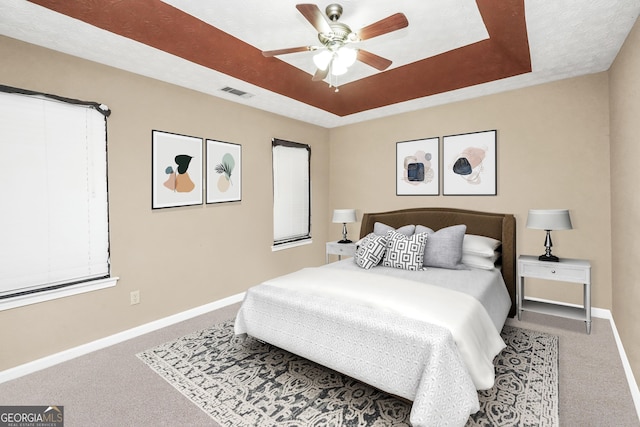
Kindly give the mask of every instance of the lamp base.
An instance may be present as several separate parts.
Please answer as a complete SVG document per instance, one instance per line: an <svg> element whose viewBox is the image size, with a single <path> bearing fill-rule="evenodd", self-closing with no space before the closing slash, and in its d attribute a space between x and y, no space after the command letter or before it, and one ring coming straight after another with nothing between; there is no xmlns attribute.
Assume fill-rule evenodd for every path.
<svg viewBox="0 0 640 427"><path fill-rule="evenodd" d="M541 261L554 262L559 262L559 258L553 255L549 255L543 254L544 255L540 255L538 259Z"/></svg>
<svg viewBox="0 0 640 427"><path fill-rule="evenodd" d="M337 242L338 243L344 244L348 243L352 243L352 241L347 239L344 239Z"/></svg>

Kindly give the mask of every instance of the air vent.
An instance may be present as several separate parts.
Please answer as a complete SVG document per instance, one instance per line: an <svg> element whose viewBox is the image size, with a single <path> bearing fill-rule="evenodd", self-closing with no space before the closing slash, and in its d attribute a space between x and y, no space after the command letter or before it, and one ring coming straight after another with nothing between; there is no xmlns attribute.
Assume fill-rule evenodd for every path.
<svg viewBox="0 0 640 427"><path fill-rule="evenodd" d="M255 95L230 87L227 86L219 90L241 97L244 98L250 98L254 96Z"/></svg>

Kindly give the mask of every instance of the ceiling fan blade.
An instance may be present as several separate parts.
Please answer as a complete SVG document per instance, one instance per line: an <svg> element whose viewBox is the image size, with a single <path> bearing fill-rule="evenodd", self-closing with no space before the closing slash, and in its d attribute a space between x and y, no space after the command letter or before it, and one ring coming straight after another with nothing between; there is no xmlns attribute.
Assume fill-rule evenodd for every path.
<svg viewBox="0 0 640 427"><path fill-rule="evenodd" d="M397 13L367 26L356 32L360 40L366 40L404 28L408 26L408 21L405 15L401 13Z"/></svg>
<svg viewBox="0 0 640 427"><path fill-rule="evenodd" d="M319 81L324 80L327 76L329 72L329 68L328 66L325 70L317 69L312 79L312 81Z"/></svg>
<svg viewBox="0 0 640 427"><path fill-rule="evenodd" d="M328 21L320 10L317 5L313 4L299 4L295 6L298 10L316 30L320 33L326 33L331 32L331 28Z"/></svg>
<svg viewBox="0 0 640 427"><path fill-rule="evenodd" d="M374 54L370 52L360 49L358 50L357 59L358 60L380 71L386 70L392 63L392 61Z"/></svg>
<svg viewBox="0 0 640 427"><path fill-rule="evenodd" d="M300 47L289 48L274 50L266 51L262 51L262 55L266 57L271 57L285 54L294 53L312 50L312 48L308 46L304 46Z"/></svg>

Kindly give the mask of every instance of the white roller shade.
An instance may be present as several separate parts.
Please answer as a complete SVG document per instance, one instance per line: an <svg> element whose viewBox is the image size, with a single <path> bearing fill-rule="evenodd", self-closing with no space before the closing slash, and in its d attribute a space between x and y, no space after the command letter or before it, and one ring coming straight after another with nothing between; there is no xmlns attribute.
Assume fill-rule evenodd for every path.
<svg viewBox="0 0 640 427"><path fill-rule="evenodd" d="M0 224L0 297L27 291L108 276L109 270L106 141L106 118L93 108L38 97L0 92L0 183L1 216Z"/></svg>
<svg viewBox="0 0 640 427"><path fill-rule="evenodd" d="M274 197L274 245L310 238L310 149L308 145L292 143L281 143L277 140L273 141L273 175Z"/></svg>

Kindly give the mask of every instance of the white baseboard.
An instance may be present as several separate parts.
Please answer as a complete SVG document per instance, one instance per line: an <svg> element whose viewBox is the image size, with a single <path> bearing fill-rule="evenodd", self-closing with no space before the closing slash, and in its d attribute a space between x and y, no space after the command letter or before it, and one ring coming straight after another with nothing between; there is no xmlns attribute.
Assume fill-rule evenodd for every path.
<svg viewBox="0 0 640 427"><path fill-rule="evenodd" d="M242 301L244 297L244 293L240 293L223 299L176 314L106 337L26 363L0 372L0 384L32 373L78 357L142 335L192 318L238 302Z"/></svg>
<svg viewBox="0 0 640 427"><path fill-rule="evenodd" d="M626 375L630 390L636 409L638 417L640 418L640 391L639 389L625 351L612 315L610 311L606 310L609 316L608 318L611 324L612 329L618 349Z"/></svg>
<svg viewBox="0 0 640 427"><path fill-rule="evenodd" d="M591 310L592 317L605 319L609 320L613 333L629 387L639 419L640 417L640 390L636 381L618 332L611 311L607 309L597 308L592 307ZM564 303L539 298L527 297L529 299L538 301L575 307L583 307L579 305Z"/></svg>

